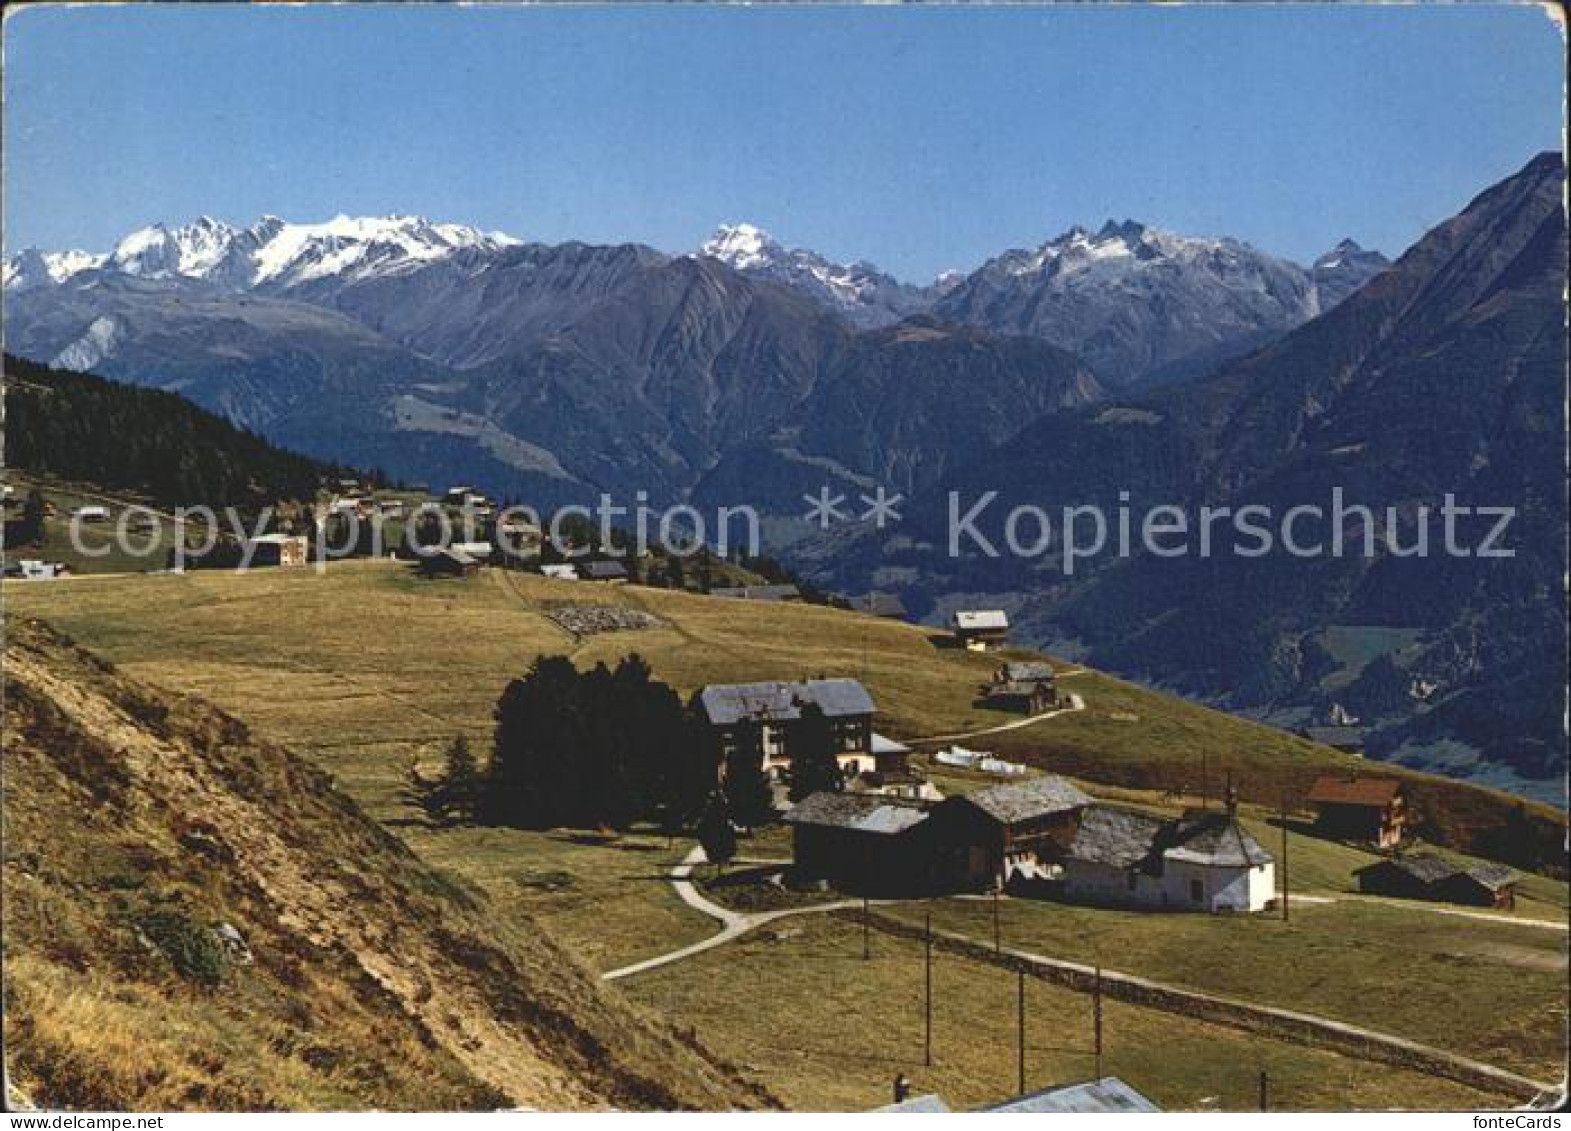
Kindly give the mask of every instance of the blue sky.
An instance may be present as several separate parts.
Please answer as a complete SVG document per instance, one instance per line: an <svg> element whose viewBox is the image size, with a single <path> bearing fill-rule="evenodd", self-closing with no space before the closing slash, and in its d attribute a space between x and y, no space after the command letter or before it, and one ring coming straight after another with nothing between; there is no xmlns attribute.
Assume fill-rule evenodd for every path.
<svg viewBox="0 0 1571 1131"><path fill-rule="evenodd" d="M9 13L5 25L5 243L8 252L30 245L107 250L121 234L153 220L183 222L203 212L242 225L267 212L306 222L343 214L413 213L500 229L531 240L641 241L672 252L696 247L719 222L751 219L784 240L841 258L868 258L903 276L920 280L1012 247L1034 245L1074 224L1130 217L1193 234L1230 234L1305 261L1347 235L1394 255L1489 184L1561 141L1562 38L1542 12L1531 7L797 8L166 7L43 8Z"/></svg>

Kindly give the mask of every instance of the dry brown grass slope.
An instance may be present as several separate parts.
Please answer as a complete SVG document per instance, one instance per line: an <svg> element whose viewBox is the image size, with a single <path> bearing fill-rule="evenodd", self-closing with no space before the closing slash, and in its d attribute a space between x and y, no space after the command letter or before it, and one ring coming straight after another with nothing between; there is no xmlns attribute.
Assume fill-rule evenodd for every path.
<svg viewBox="0 0 1571 1131"><path fill-rule="evenodd" d="M136 683L38 623L10 617L4 657L4 918L7 1069L22 1092L39 1105L120 1109L456 1109L516 1105L555 1109L773 1106L771 1099L706 1052L605 988L527 921L498 927L479 898L436 875L332 786L324 774L284 748L258 740L237 720L203 703ZM234 925L251 953L225 956L210 927Z"/></svg>

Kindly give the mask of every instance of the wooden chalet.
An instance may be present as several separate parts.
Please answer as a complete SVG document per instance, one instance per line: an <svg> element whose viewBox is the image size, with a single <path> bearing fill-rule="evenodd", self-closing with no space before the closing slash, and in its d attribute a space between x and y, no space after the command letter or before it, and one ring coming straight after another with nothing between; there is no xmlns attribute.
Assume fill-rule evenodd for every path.
<svg viewBox="0 0 1571 1131"><path fill-rule="evenodd" d="M626 583L631 576L623 562L612 560L598 560L582 563L577 570L582 579L606 583Z"/></svg>
<svg viewBox="0 0 1571 1131"><path fill-rule="evenodd" d="M985 706L1039 715L1057 704L1056 675L1051 665L1044 662L1012 662L1001 665L994 673L992 680L982 691Z"/></svg>
<svg viewBox="0 0 1571 1131"><path fill-rule="evenodd" d="M842 891L878 895L909 894L923 890L926 881L925 844L919 831L930 815L927 807L917 802L873 794L846 792L820 792L803 799L782 818L793 829L793 862L796 873L803 878L826 881Z"/></svg>
<svg viewBox="0 0 1571 1131"><path fill-rule="evenodd" d="M1306 798L1316 811L1315 828L1323 835L1336 839L1366 842L1380 848L1396 848L1402 840L1406 817L1405 799L1401 782L1395 780L1347 775L1326 775L1317 779Z"/></svg>
<svg viewBox="0 0 1571 1131"><path fill-rule="evenodd" d="M1007 641L1009 626L1008 615L1002 610L993 609L989 610L956 610L950 618L950 627L955 639L959 645L969 650L980 651L1003 646Z"/></svg>
<svg viewBox="0 0 1571 1131"><path fill-rule="evenodd" d="M790 738L800 720L803 707L810 703L816 704L829 721L839 767L848 777L877 768L872 727L875 705L861 682L849 679L825 679L800 681L707 685L696 696L697 711L717 734L722 755L727 757L735 750L745 727L760 727L765 770L779 781L788 775L791 762Z"/></svg>
<svg viewBox="0 0 1571 1131"><path fill-rule="evenodd" d="M298 567L307 565L309 557L309 545L306 536L277 533L269 533L250 539L244 546L250 566Z"/></svg>
<svg viewBox="0 0 1571 1131"><path fill-rule="evenodd" d="M942 800L943 794L931 784L922 772L910 764L910 748L875 732L871 740L874 768L851 776L846 784L847 790L915 800L932 801Z"/></svg>
<svg viewBox="0 0 1571 1131"><path fill-rule="evenodd" d="M1466 866L1452 863L1434 855L1421 854L1397 855L1367 866L1354 873L1362 892L1400 898L1419 899L1484 907L1508 908L1513 907L1517 874L1504 865L1489 863Z"/></svg>
<svg viewBox="0 0 1571 1131"><path fill-rule="evenodd" d="M419 560L419 570L422 575L428 577L455 576L468 576L478 572L481 562L469 554L455 547L445 547L421 556Z"/></svg>
<svg viewBox="0 0 1571 1131"><path fill-rule="evenodd" d="M932 845L934 879L941 887L971 890L1003 887L1016 878L1043 879L1074 835L1080 814L1093 800L1061 776L1047 775L1016 783L996 786L946 799L934 808L927 832Z"/></svg>

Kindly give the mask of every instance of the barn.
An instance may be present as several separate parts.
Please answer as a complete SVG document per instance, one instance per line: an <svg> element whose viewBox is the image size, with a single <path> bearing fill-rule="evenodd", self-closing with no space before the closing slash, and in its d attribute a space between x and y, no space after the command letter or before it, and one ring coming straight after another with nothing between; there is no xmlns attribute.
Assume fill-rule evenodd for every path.
<svg viewBox="0 0 1571 1131"><path fill-rule="evenodd" d="M294 567L307 565L309 555L308 541L305 536L270 533L250 539L245 546L248 561L253 566L271 566Z"/></svg>
<svg viewBox="0 0 1571 1131"><path fill-rule="evenodd" d="M991 609L987 610L958 610L951 616L950 627L958 644L968 650L983 651L993 647L1001 647L1006 643L1009 629L1009 618L1003 610Z"/></svg>
<svg viewBox="0 0 1571 1131"><path fill-rule="evenodd" d="M1392 856L1354 872L1361 892L1399 898L1418 899L1485 907L1508 908L1513 907L1517 874L1503 865L1488 863L1467 866L1455 864L1430 853Z"/></svg>
<svg viewBox="0 0 1571 1131"><path fill-rule="evenodd" d="M628 582L630 576L627 568L622 562L613 560L597 560L584 563L579 568L580 575L589 580L612 584Z"/></svg>
<svg viewBox="0 0 1571 1131"><path fill-rule="evenodd" d="M988 707L1034 715L1046 712L1054 706L1056 699L1051 683L1035 681L1006 680L989 685L984 694L984 704Z"/></svg>
<svg viewBox="0 0 1571 1131"><path fill-rule="evenodd" d="M1380 848L1394 848L1401 843L1406 816L1405 801L1402 784L1395 780L1354 775L1326 775L1317 779L1306 798L1316 811L1315 828L1323 835L1336 839L1366 842Z"/></svg>
<svg viewBox="0 0 1571 1131"><path fill-rule="evenodd" d="M440 549L422 556L419 560L419 570L422 575L428 577L453 576L470 576L480 569L480 562L468 554L454 547Z"/></svg>
<svg viewBox="0 0 1571 1131"><path fill-rule="evenodd" d="M1017 879L1047 879L1063 846L1072 838L1079 813L1091 803L1091 798L1061 776L1046 775L1018 783L1001 785L946 799L934 809L927 834L932 843L935 879L942 887L969 890L1002 887Z"/></svg>
<svg viewBox="0 0 1571 1131"><path fill-rule="evenodd" d="M805 878L825 880L841 891L872 895L912 894L922 889L926 880L925 849L919 830L928 817L927 806L914 802L875 794L822 792L810 795L792 808L782 819L793 829L793 862L796 873Z"/></svg>

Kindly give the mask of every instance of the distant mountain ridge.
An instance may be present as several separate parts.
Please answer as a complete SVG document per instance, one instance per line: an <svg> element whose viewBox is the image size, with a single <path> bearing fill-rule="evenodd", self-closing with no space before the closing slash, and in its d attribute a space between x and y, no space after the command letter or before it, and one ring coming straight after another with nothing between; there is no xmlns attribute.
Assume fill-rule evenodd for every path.
<svg viewBox="0 0 1571 1131"><path fill-rule="evenodd" d="M1236 240L1190 238L1129 221L1109 222L1095 234L1078 226L1030 251L1006 251L969 274L951 270L925 286L905 283L865 261L838 263L808 249L786 247L762 229L747 223L723 225L697 251L748 277L793 289L856 329L876 329L926 313L1010 336L1034 336L1083 357L1106 385L1124 387L1187 376L1251 349L1335 305L1388 265L1384 257L1345 240L1306 270ZM445 363L468 367L492 360L501 347L518 345L518 331L563 325L564 306L604 297L605 251L582 244L533 245L499 232L399 215L353 218L341 215L324 223L296 224L269 215L242 229L205 216L181 227L155 223L125 236L110 253L26 251L4 261L4 289L13 294L117 276L191 284L202 282L221 292L289 299L333 309ZM473 328L459 312L485 319L506 299L508 322L501 335ZM624 265L671 258L641 245L619 245ZM90 367L97 357L81 353L51 360Z"/></svg>
<svg viewBox="0 0 1571 1131"><path fill-rule="evenodd" d="M1102 382L1116 388L1173 379L1237 356L1331 308L1389 265L1385 257L1346 239L1306 269L1233 240L1183 236L1130 221L1109 221L1096 233L1077 226L1032 250L1006 251L970 273L948 272L925 287L903 283L868 262L841 264L805 249L788 249L759 227L747 223L723 226L699 250L745 274L791 286L861 328L878 328L924 313L1009 335L1037 337L1084 358Z"/></svg>
<svg viewBox="0 0 1571 1131"><path fill-rule="evenodd" d="M32 248L5 261L4 286L22 288L59 284L88 271L105 271L149 279L205 280L223 288L281 290L329 275L346 280L410 270L470 247L493 252L520 242L500 233L485 233L462 225L433 223L421 217L350 218L342 215L322 224L292 224L268 215L241 230L206 216L177 228L158 223L131 232L105 256L83 252L45 253Z"/></svg>
<svg viewBox="0 0 1571 1131"><path fill-rule="evenodd" d="M857 548L838 547L824 571L849 591L884 578L908 578L907 607L932 608L955 593L986 592L1016 608L1021 629L1036 641L1083 649L1091 663L1279 720L1327 721L1340 711L1359 717L1373 752L1424 767L1558 793L1565 773L1564 712L1566 517L1564 458L1566 228L1563 161L1544 153L1422 238L1391 267L1330 311L1206 379L1043 417L915 500L896 540L870 536ZM997 488L996 517L1018 502L1048 508L1100 504L1109 515L1120 505L1264 506L1278 518L1298 504L1330 505L1333 487L1344 491L1345 506L1368 505L1382 534L1388 506L1397 508L1405 547L1419 505L1437 514L1448 493L1463 505L1515 506L1509 561L1433 553L1423 557L1378 553L1159 558L1149 553L1085 563L1073 579L1037 560L950 559L942 554L950 490L969 500ZM1338 638L1386 642L1355 660L1337 656ZM1474 520L1463 535L1474 546L1485 524ZM1002 542L996 520L985 532Z"/></svg>
<svg viewBox="0 0 1571 1131"><path fill-rule="evenodd" d="M799 452L825 434L813 421L831 399L843 403L884 370L878 349L897 349L914 372L942 364L948 377L921 381L911 422L968 416L981 431L904 427L867 434L867 450L845 454L852 479L888 469L902 490L930 484L965 447L991 446L1037 414L1098 396L1101 390L1075 359L1042 342L1008 344L975 330L958 356L943 332L865 341L848 321L794 287L744 274L708 255L670 257L640 245L528 244L445 225L395 218L304 227L265 223L243 230L202 222L179 229L145 229L106 259L43 285L20 263L5 294L9 346L19 355L174 390L299 450L387 469L408 479L472 481L546 505L593 499L604 490L678 502L722 464L746 451ZM800 504L779 482L757 484L770 499Z"/></svg>
<svg viewBox="0 0 1571 1131"><path fill-rule="evenodd" d="M924 312L957 280L946 276L923 288L903 283L864 260L848 264L835 263L808 249L787 249L762 230L746 223L722 226L700 249L700 253L723 262L742 273L793 287L845 317L851 324L863 328L878 328Z"/></svg>
<svg viewBox="0 0 1571 1131"><path fill-rule="evenodd" d="M1165 370L1197 369L1248 351L1324 312L1387 266L1384 257L1344 240L1340 257L1328 252L1319 275L1232 239L1204 239L1167 232L1133 221L1110 221L1094 233L1078 226L1034 249L1009 251L989 261L943 295L933 307L938 315L1008 333L1037 336L1080 356L1111 387L1130 387L1162 379Z"/></svg>

